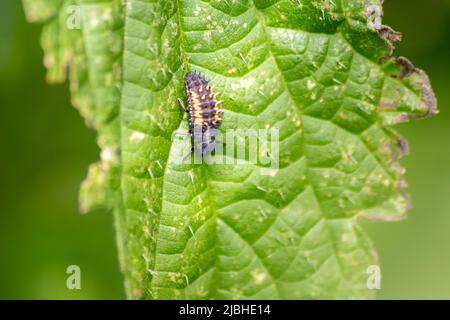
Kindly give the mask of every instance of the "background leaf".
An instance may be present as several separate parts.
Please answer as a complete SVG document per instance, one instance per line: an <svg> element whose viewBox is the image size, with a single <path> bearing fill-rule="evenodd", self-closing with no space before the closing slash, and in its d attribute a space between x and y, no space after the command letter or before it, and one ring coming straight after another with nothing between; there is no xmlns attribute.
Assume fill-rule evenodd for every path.
<svg viewBox="0 0 450 320"><path fill-rule="evenodd" d="M115 208L119 247L129 298L365 298L371 295L366 285L367 267L377 263L371 243L357 224L357 217L394 220L403 217L408 207L408 200L403 190L402 170L397 161L406 149L406 143L387 126L436 113L436 104L427 76L404 59L391 58L392 41L398 34L375 22L382 11L379 1L189 1L130 1L122 8L121 1L76 1L82 8L82 32L65 29L65 7L75 2L65 1L60 11L47 22L43 35L50 81L61 81L69 64L75 104L99 133L99 144L102 149L102 162L91 169L89 180L82 185L86 195L81 201L86 210L103 199ZM175 100L184 95L183 80L186 71L200 71L209 79L224 102L225 115L222 129L275 128L280 130L280 168L271 176L261 174L261 164L180 166L174 162L176 153L190 142L172 142L172 132L187 126ZM47 14L33 20L41 20L52 15Z"/></svg>

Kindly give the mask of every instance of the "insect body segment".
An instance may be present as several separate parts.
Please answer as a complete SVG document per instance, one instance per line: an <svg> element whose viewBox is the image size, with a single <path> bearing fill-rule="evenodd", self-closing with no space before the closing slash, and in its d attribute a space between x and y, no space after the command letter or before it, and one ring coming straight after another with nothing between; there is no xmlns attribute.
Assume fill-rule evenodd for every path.
<svg viewBox="0 0 450 320"><path fill-rule="evenodd" d="M179 99L180 106L189 114L189 120L190 132L193 143L193 150L197 153L207 157L215 148L216 144L216 138L218 134L218 129L222 122L223 111L222 110L222 102L215 99L217 95L209 84L207 80L197 73L190 72L186 74L185 82L188 105L187 109Z"/></svg>

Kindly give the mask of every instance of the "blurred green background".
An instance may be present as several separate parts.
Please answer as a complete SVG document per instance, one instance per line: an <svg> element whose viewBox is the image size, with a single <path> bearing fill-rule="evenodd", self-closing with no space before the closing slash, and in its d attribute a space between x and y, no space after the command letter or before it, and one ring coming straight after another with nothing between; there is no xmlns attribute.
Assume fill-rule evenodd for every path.
<svg viewBox="0 0 450 320"><path fill-rule="evenodd" d="M51 86L46 84L42 53L39 42L41 26L26 23L20 0L0 1L0 298L7 299L120 299L125 298L116 255L112 215L106 211L80 216L77 206L78 188L86 173L89 164L97 160L98 154L94 132L86 128L77 111L70 105L68 85ZM403 33L403 41L397 45L396 54L410 58L415 65L426 70L431 79L440 107L441 114L428 120L397 126L398 131L409 141L411 154L403 159L414 207L406 221L393 223L363 222L374 242L380 258L383 280L377 297L381 299L450 299L450 91L447 87L450 77L450 0L385 0L385 22ZM73 263L81 267L82 290L67 290L66 285L66 268Z"/></svg>

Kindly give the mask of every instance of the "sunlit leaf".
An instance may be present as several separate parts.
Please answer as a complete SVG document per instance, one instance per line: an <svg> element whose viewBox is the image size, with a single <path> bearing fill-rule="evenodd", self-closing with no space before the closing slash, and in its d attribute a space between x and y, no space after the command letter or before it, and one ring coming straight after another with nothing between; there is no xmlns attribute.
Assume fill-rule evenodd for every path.
<svg viewBox="0 0 450 320"><path fill-rule="evenodd" d="M406 142L389 127L394 124L431 115L437 112L435 99L427 76L404 58L392 57L393 41L400 40L400 34L381 24L381 5L379 0L296 1L284 0L171 0L159 1L127 0L124 7L121 0L97 1L66 0L55 14L38 14L35 7L24 1L30 20L47 20L42 35L50 81L61 81L69 67L74 102L91 126L98 130L101 161L91 167L88 179L83 185L81 203L85 212L102 204L114 208L121 262L129 298L170 299L226 299L249 298L260 299L368 298L374 295L367 285L369 267L378 263L372 244L358 224L358 218L397 220L404 217L409 205L398 160L407 150ZM181 150L190 149L190 140L173 139L175 131L187 128L187 121L177 102L177 98L185 98L184 77L188 71L200 72L214 87L223 103L225 112L221 133L234 129L276 129L279 133L279 165L268 174L261 162L182 164L177 160ZM81 30L67 29L67 5L80 5ZM52 1L39 0L40 7L48 3L47 12L55 12Z"/></svg>

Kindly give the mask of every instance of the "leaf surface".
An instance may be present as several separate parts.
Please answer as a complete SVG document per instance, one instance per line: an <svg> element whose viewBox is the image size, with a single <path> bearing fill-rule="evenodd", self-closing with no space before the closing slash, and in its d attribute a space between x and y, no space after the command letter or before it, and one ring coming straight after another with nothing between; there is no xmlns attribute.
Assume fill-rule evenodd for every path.
<svg viewBox="0 0 450 320"><path fill-rule="evenodd" d="M380 24L381 6L378 0L305 1L275 0L146 1L130 0L122 8L121 1L81 1L82 22L80 48L71 46L60 23L47 22L46 29L55 24L54 35L44 36L44 46L56 71L52 77L60 81L65 64L71 64L74 98L86 102L79 107L98 132L103 161L91 169L90 179L84 184L86 210L99 202L109 202L115 209L120 252L129 298L176 299L266 299L365 298L373 296L367 285L367 268L378 263L373 246L357 222L358 218L397 220L403 217L409 206L398 158L406 151L406 143L389 126L436 113L436 102L426 75L404 58L392 58L392 41L398 40L399 34ZM187 128L187 120L177 105L177 98L184 98L184 74L189 71L199 71L216 88L225 110L222 133L232 129L277 129L279 133L278 167L268 174L265 164L244 160L230 164L179 164L180 152L190 149L190 139L174 139L174 131ZM227 154L231 163L240 155Z"/></svg>

